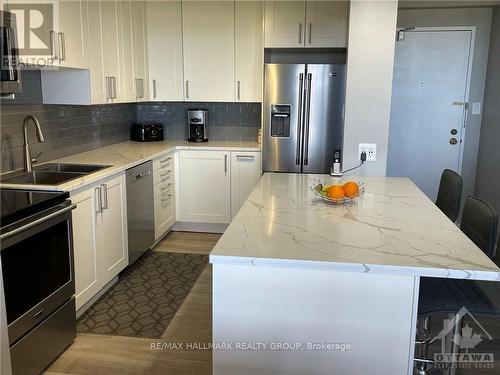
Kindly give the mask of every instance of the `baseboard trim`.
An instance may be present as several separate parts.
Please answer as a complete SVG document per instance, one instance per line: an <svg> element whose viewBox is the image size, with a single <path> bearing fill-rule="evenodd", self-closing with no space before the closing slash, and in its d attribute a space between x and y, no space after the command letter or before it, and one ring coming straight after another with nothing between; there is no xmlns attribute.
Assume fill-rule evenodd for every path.
<svg viewBox="0 0 500 375"><path fill-rule="evenodd" d="M214 223L206 223L184 222L176 222L171 229L173 231L199 232L206 233L216 233L220 234L224 233L228 226L228 224Z"/></svg>

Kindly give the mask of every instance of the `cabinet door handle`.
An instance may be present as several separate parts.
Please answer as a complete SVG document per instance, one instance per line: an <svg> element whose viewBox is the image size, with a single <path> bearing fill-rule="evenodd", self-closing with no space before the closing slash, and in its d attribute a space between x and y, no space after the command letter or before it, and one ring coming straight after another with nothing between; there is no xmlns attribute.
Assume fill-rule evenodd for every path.
<svg viewBox="0 0 500 375"><path fill-rule="evenodd" d="M309 23L309 28L308 43L311 44L312 44L312 23Z"/></svg>
<svg viewBox="0 0 500 375"><path fill-rule="evenodd" d="M65 41L65 37L64 33L60 32L58 33L59 41L59 60L60 62L64 60L66 60L66 54Z"/></svg>
<svg viewBox="0 0 500 375"><path fill-rule="evenodd" d="M95 187L95 197L97 201L95 202L96 206L96 213L101 213L102 211L102 190L100 185L99 187Z"/></svg>
<svg viewBox="0 0 500 375"><path fill-rule="evenodd" d="M112 99L116 99L117 97L117 90L116 81L116 77L112 76L114 77L111 77L112 81Z"/></svg>
<svg viewBox="0 0 500 375"><path fill-rule="evenodd" d="M141 94L141 98L144 98L145 85L144 84L144 79L141 78L140 80Z"/></svg>
<svg viewBox="0 0 500 375"><path fill-rule="evenodd" d="M299 23L299 32L298 43L301 44L302 44L302 28L303 24L301 23Z"/></svg>
<svg viewBox="0 0 500 375"><path fill-rule="evenodd" d="M106 81L106 99L109 100L110 98L110 77L105 77Z"/></svg>
<svg viewBox="0 0 500 375"><path fill-rule="evenodd" d="M58 59L56 47L57 41L55 33L56 32L52 30L48 33L50 34L50 44L51 58L56 59Z"/></svg>
<svg viewBox="0 0 500 375"><path fill-rule="evenodd" d="M160 160L160 163L166 163L168 162L173 158L169 157L168 158Z"/></svg>
<svg viewBox="0 0 500 375"><path fill-rule="evenodd" d="M227 174L228 168L228 156L226 153L224 156L224 170L225 174Z"/></svg>
<svg viewBox="0 0 500 375"><path fill-rule="evenodd" d="M108 189L107 184L102 184L102 190L104 194L103 202L103 206L102 209L108 209Z"/></svg>
<svg viewBox="0 0 500 375"><path fill-rule="evenodd" d="M239 79L237 82L237 97L239 101L241 98L241 82Z"/></svg>
<svg viewBox="0 0 500 375"><path fill-rule="evenodd" d="M152 82L153 94L153 98L156 98L157 96L157 90L156 83L156 79L153 79Z"/></svg>
<svg viewBox="0 0 500 375"><path fill-rule="evenodd" d="M186 90L186 98L189 99L189 80L186 80L186 88L185 86Z"/></svg>
<svg viewBox="0 0 500 375"><path fill-rule="evenodd" d="M253 161L254 160L254 156L252 155L238 155L235 157L239 160L249 160Z"/></svg>

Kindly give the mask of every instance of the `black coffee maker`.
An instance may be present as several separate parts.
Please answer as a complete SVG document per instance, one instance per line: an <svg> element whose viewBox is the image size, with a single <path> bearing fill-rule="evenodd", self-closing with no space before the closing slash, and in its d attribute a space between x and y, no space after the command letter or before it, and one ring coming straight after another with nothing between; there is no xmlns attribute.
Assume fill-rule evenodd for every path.
<svg viewBox="0 0 500 375"><path fill-rule="evenodd" d="M208 110L204 109L187 109L188 137L188 141L193 142L208 142L208 130L207 132L208 124Z"/></svg>

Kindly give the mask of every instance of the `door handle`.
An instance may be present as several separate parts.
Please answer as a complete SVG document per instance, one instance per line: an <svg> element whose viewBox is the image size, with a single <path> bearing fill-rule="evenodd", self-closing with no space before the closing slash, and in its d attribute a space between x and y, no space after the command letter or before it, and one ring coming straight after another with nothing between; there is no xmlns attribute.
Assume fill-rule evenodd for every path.
<svg viewBox="0 0 500 375"><path fill-rule="evenodd" d="M114 77L111 77L112 81L112 99L116 99L117 97L117 90L116 81L116 77L112 76Z"/></svg>
<svg viewBox="0 0 500 375"><path fill-rule="evenodd" d="M305 124L304 145L304 165L308 165L308 154L309 132L309 124L310 110L311 92L312 78L312 74L308 73L307 79L308 81L307 85L308 83L306 94L307 92L307 98L305 120Z"/></svg>
<svg viewBox="0 0 500 375"><path fill-rule="evenodd" d="M104 193L103 204L102 209L108 209L108 189L107 184L102 184L102 192Z"/></svg>
<svg viewBox="0 0 500 375"><path fill-rule="evenodd" d="M110 77L105 77L106 81L106 98L107 100L111 99L111 94L110 81Z"/></svg>
<svg viewBox="0 0 500 375"><path fill-rule="evenodd" d="M309 28L308 43L311 44L312 44L312 23L309 23Z"/></svg>
<svg viewBox="0 0 500 375"><path fill-rule="evenodd" d="M302 23L299 23L299 32L298 43L301 44L302 44L302 25L303 27Z"/></svg>
<svg viewBox="0 0 500 375"><path fill-rule="evenodd" d="M186 90L186 98L189 99L189 80L186 80L185 86Z"/></svg>
<svg viewBox="0 0 500 375"><path fill-rule="evenodd" d="M301 143L302 113L301 109L302 107L302 103L304 78L304 74L300 72L299 77L299 102L298 106L297 125L296 136L297 140L296 145L296 165L300 165L300 153Z"/></svg>
<svg viewBox="0 0 500 375"><path fill-rule="evenodd" d="M95 197L97 201L95 202L96 204L96 213L101 213L102 211L102 191L101 186L97 186L99 187L95 187Z"/></svg>
<svg viewBox="0 0 500 375"><path fill-rule="evenodd" d="M228 156L226 153L224 156L224 171L226 175L228 171L228 164L227 166L228 160Z"/></svg>
<svg viewBox="0 0 500 375"><path fill-rule="evenodd" d="M56 38L55 31L52 30L49 32L50 36L50 44L51 58L56 59L58 59L56 48L57 41Z"/></svg>
<svg viewBox="0 0 500 375"><path fill-rule="evenodd" d="M156 80L157 79L153 79L152 82L153 94L153 98L156 98L157 96Z"/></svg>
<svg viewBox="0 0 500 375"><path fill-rule="evenodd" d="M252 155L238 155L235 157L239 160L247 160L252 161L254 160L254 156Z"/></svg>
<svg viewBox="0 0 500 375"><path fill-rule="evenodd" d="M237 82L237 97L239 101L241 98L241 82L239 79Z"/></svg>

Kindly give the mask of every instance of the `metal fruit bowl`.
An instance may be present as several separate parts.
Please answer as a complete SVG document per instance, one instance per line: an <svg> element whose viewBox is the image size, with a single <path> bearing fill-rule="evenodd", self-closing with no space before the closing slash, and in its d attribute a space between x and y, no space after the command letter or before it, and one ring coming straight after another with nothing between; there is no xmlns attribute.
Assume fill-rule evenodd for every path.
<svg viewBox="0 0 500 375"><path fill-rule="evenodd" d="M354 196L350 197L345 197L340 199L336 199L328 197L323 189L323 186L334 185L330 183L328 184L320 181L319 183L315 185L312 189L316 196L322 200L329 203L338 205L342 204L346 204L355 203L357 200L357 198L363 195L365 191L365 186L364 182L356 182L358 185L358 194ZM340 184L334 184L337 185L344 185L344 183Z"/></svg>

